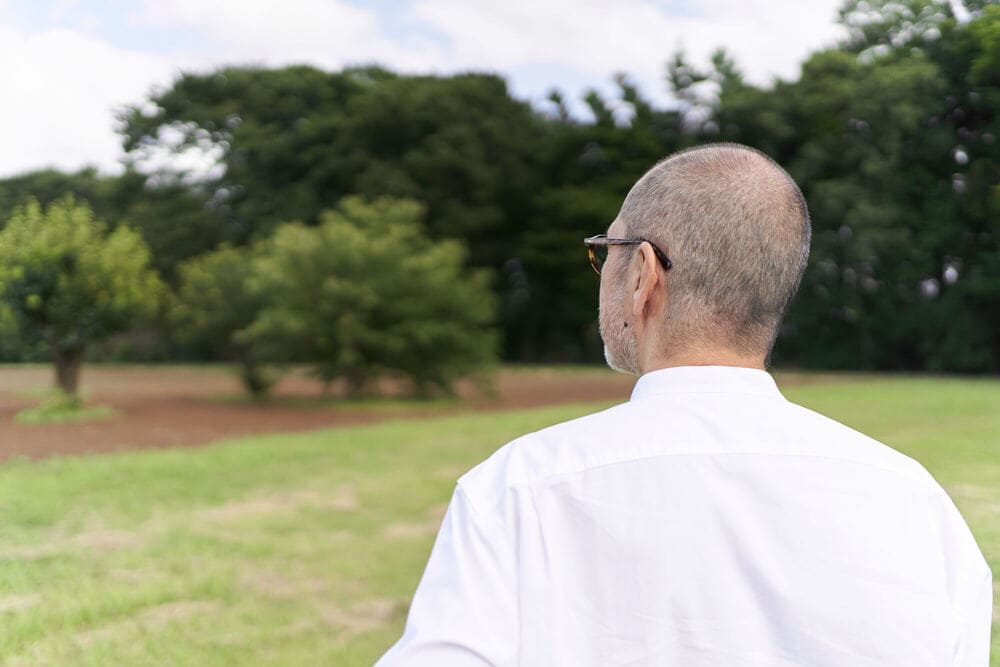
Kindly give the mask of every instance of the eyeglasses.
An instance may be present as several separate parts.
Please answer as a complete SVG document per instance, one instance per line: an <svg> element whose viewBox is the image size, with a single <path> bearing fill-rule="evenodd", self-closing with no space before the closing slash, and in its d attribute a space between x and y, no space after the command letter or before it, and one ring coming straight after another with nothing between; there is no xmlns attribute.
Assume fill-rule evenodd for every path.
<svg viewBox="0 0 1000 667"><path fill-rule="evenodd" d="M649 243L664 269L668 270L672 267L672 263L665 253L650 241L640 238L610 238L603 234L585 238L584 243L587 247L591 265L599 276L608 253L608 246L615 245L637 245L643 243Z"/></svg>

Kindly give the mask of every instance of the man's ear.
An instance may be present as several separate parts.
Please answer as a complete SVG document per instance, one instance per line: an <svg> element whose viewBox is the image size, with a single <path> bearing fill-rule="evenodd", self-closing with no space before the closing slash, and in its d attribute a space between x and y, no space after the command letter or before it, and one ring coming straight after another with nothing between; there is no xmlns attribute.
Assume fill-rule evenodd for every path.
<svg viewBox="0 0 1000 667"><path fill-rule="evenodd" d="M632 313L636 326L641 326L649 315L659 291L660 283L660 275L658 270L658 261L649 243L645 242L639 245L632 262L633 273L632 280Z"/></svg>

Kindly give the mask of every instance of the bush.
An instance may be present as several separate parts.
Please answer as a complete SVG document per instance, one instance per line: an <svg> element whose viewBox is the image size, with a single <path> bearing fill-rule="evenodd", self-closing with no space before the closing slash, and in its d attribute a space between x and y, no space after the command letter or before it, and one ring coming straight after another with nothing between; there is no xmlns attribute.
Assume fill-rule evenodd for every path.
<svg viewBox="0 0 1000 667"><path fill-rule="evenodd" d="M240 381L251 395L261 397L268 393L276 378L262 368L254 341L247 338L247 329L256 319L263 304L264 295L252 285L254 265L252 261L253 249L224 246L219 249L184 262L178 269L179 284L178 297L172 312L172 320L181 339L187 342L207 344L217 348L223 356L238 362Z"/></svg>
<svg viewBox="0 0 1000 667"><path fill-rule="evenodd" d="M255 293L262 296L263 306L246 335L271 360L308 363L325 383L344 377L352 394L361 393L373 377L383 371L395 371L410 379L419 394L436 387L450 393L455 378L481 371L495 362L498 339L493 327L496 305L486 272L465 269L467 252L459 240L430 241L421 224L423 208L414 201L383 198L370 203L354 197L343 200L337 210L325 213L318 228L294 223L283 225L255 253L253 277Z"/></svg>

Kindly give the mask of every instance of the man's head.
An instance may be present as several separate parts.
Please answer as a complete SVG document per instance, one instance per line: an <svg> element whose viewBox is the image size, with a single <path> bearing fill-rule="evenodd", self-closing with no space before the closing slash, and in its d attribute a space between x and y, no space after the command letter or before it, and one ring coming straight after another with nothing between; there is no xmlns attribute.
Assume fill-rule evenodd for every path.
<svg viewBox="0 0 1000 667"><path fill-rule="evenodd" d="M610 246L601 279L600 329L609 366L639 375L658 359L674 357L680 352L700 352L709 356L701 363L711 363L711 355L724 351L729 357L764 360L769 354L787 306L796 291L807 262L811 231L806 203L797 185L780 166L759 151L736 144L711 144L677 153L655 165L633 186L607 233L609 237L648 239L648 244ZM670 258L673 268L665 269L650 244L654 244Z"/></svg>

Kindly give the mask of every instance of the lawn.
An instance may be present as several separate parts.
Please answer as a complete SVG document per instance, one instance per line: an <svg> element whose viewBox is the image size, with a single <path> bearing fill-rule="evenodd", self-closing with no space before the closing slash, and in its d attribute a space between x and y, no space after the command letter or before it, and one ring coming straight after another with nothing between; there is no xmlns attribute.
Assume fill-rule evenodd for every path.
<svg viewBox="0 0 1000 667"><path fill-rule="evenodd" d="M400 421L298 434L244 438L193 450L169 450L7 462L0 469L0 665L369 665L400 635L408 600L421 572L455 479L513 436L604 407L600 405L569 406ZM927 378L862 380L785 387L787 397L861 429L921 461L949 490L972 527L995 572L1000 573L1000 381ZM995 623L993 665L1000 666L1000 631Z"/></svg>

